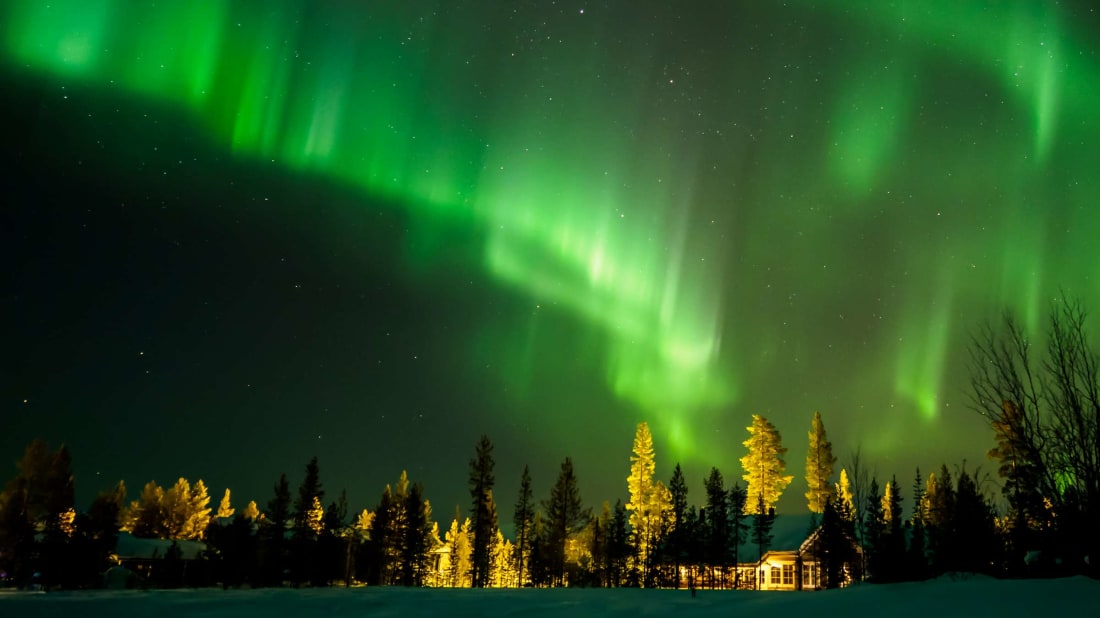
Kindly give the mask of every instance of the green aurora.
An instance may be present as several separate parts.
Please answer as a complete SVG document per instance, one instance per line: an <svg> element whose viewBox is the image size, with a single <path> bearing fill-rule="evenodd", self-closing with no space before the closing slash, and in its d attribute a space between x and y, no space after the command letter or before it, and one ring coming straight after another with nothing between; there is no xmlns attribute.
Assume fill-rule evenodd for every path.
<svg viewBox="0 0 1100 618"><path fill-rule="evenodd" d="M700 466L734 466L751 412L772 416L788 438L795 473L812 411L820 408L834 438L883 459L908 463L926 457L979 457L988 441L965 407L965 342L969 328L1007 307L1039 333L1047 305L1063 288L1100 308L1095 245L1100 229L1100 116L1100 17L1086 3L925 1L921 2L669 3L403 2L35 0L11 0L2 10L2 58L9 66L52 80L173 106L191 116L211 143L236 157L355 187L364 195L403 205L417 225L404 258L411 277L424 264L446 267L437 230L460 226L484 238L479 271L530 302L531 313L488 322L465 352L471 365L492 357L516 407L555 396L535 390L540 358L569 358L541 348L574 346L579 367L599 367L608 395L636 414L613 426L649 420L665 464L676 458ZM549 309L574 322L565 343L539 327ZM936 448L913 447L934 436Z"/></svg>

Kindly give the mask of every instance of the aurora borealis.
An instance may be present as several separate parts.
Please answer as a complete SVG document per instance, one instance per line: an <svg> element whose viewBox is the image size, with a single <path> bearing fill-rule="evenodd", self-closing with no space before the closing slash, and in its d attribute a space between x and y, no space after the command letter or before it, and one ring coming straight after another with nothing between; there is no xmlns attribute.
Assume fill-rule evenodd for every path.
<svg viewBox="0 0 1100 618"><path fill-rule="evenodd" d="M31 137L8 155L11 163L73 182L73 199L42 200L38 188L11 178L18 199L5 234L21 238L6 254L18 274L6 298L5 418L18 419L0 445L13 456L44 420L94 412L107 420L82 435L57 428L53 439L74 445L79 473L129 477L124 438L101 426L141 418L154 435L235 418L214 440L213 450L256 453L249 462L195 470L182 447L159 446L164 478L206 476L265 501L271 480L317 453L331 485L368 498L404 467L446 506L463 499L463 466L481 432L497 444L504 504L526 458L545 484L561 457L573 455L586 494L603 499L622 495L634 423L650 422L663 478L678 459L698 478L713 464L733 479L750 415L765 414L784 433L791 471L799 471L811 415L818 409L840 454L859 446L877 469L909 479L913 467L980 460L992 441L979 418L965 408L965 346L969 330L1007 307L1039 333L1047 303L1065 290L1100 308L1096 266L1100 188L1100 15L1086 2L707 2L398 2L14 0L1 9L0 61L23 101L7 117ZM66 261L90 259L57 234L93 209L111 217L96 240L125 254L92 265L94 283L65 284ZM147 270L175 250L119 230L138 220L175 243L221 248L195 252L154 283ZM177 312L212 300L223 305L217 326L178 327ZM94 317L59 326L40 316L54 303L103 306ZM153 388L131 362L170 358L190 379L163 378ZM108 186L134 184L149 203L119 206ZM112 339L92 337L124 320L138 333ZM72 172L90 157L105 181ZM800 480L781 504L797 509ZM55 372L58 356L70 359L71 371ZM269 286L309 293L293 300ZM263 193L271 177L288 190ZM171 179L150 180L158 164Z"/></svg>

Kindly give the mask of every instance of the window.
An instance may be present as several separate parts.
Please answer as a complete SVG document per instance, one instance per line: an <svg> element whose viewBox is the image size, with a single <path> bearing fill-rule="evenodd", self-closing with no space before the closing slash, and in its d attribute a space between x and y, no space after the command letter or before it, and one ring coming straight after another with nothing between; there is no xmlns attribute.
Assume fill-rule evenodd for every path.
<svg viewBox="0 0 1100 618"><path fill-rule="evenodd" d="M816 565L808 564L803 564L802 583L803 588L816 588Z"/></svg>
<svg viewBox="0 0 1100 618"><path fill-rule="evenodd" d="M782 585L793 586L794 584L794 564L783 564L782 567Z"/></svg>
<svg viewBox="0 0 1100 618"><path fill-rule="evenodd" d="M769 583L773 585L778 585L780 582L780 568L772 566L770 569Z"/></svg>

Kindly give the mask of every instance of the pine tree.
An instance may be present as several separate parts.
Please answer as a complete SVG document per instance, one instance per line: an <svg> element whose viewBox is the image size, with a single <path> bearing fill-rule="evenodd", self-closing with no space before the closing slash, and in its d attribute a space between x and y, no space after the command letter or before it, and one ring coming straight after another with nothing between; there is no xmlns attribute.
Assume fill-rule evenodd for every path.
<svg viewBox="0 0 1100 618"><path fill-rule="evenodd" d="M951 533L949 544L951 551L945 563L952 570L988 574L992 572L992 564L999 562L995 519L993 511L979 491L973 477L963 468L960 472L956 486L950 527Z"/></svg>
<svg viewBox="0 0 1100 618"><path fill-rule="evenodd" d="M235 510L231 507L230 498L230 489L226 488L223 496L219 504L215 517L219 519L228 519L233 517Z"/></svg>
<svg viewBox="0 0 1100 618"><path fill-rule="evenodd" d="M671 497L672 517L673 522L669 541L669 549L673 561L675 577L679 580L681 569L681 565L686 557L688 532L684 522L688 507L687 497L688 493L688 487L679 463L677 463L669 484L669 489Z"/></svg>
<svg viewBox="0 0 1100 618"><path fill-rule="evenodd" d="M307 536L311 533L315 534L315 528L310 523L315 501L319 503L323 500L324 492L319 476L319 469L317 457L313 456L307 465L304 478L299 487L298 494L294 507L294 528L296 535Z"/></svg>
<svg viewBox="0 0 1100 618"><path fill-rule="evenodd" d="M747 491L738 482L730 489L728 506L729 510L730 543L732 548L731 563L736 566L739 561L739 547L748 540L748 525L745 520L746 503L748 499ZM735 572L734 587L740 586L739 573Z"/></svg>
<svg viewBox="0 0 1100 618"><path fill-rule="evenodd" d="M886 581L900 581L904 574L903 566L905 561L906 543L901 503L902 499L895 476L887 485L882 500L882 511L885 524L882 540L882 550L880 554L882 579Z"/></svg>
<svg viewBox="0 0 1100 618"><path fill-rule="evenodd" d="M610 548L610 538L612 523L611 509L609 501L604 501L600 516L594 519L593 524L589 550L593 559L593 571L599 587L611 587L609 572L611 563Z"/></svg>
<svg viewBox="0 0 1100 618"><path fill-rule="evenodd" d="M729 564L730 552L730 537L727 496L722 476L718 468L713 468L705 483L706 501L706 508L708 527L706 531L706 546L704 552L704 559L709 567L707 573L713 573L716 566L720 576L724 577ZM708 583L712 589L715 585L714 578L710 577Z"/></svg>
<svg viewBox="0 0 1100 618"><path fill-rule="evenodd" d="M833 487L830 481L834 471L834 466L837 460L832 451L832 446L826 436L826 432L819 412L815 411L810 432L808 433L809 445L806 460L806 480L808 489L805 495L808 501L809 510L813 513L823 513L826 500L832 495Z"/></svg>
<svg viewBox="0 0 1100 618"><path fill-rule="evenodd" d="M911 519L911 530L907 561L908 565L907 572L908 578L912 580L921 580L926 577L927 565L927 559L925 553L925 520L924 479L917 467L913 488L913 511Z"/></svg>
<svg viewBox="0 0 1100 618"><path fill-rule="evenodd" d="M750 514L758 513L762 507L766 512L773 508L784 490L792 480L794 476L784 475L785 467L783 456L788 450L782 446L780 432L766 419L759 415L753 415L753 423L748 429L750 437L742 443L748 448L748 454L740 459L744 472L743 478L748 484L747 491L750 496L757 496L761 499L749 501Z"/></svg>
<svg viewBox="0 0 1100 618"><path fill-rule="evenodd" d="M867 498L867 503L864 515L864 524L865 528L864 549L867 556L869 577L876 580L883 576L883 537L885 533L885 522L882 504L882 498L879 494L877 480L872 478Z"/></svg>
<svg viewBox="0 0 1100 618"><path fill-rule="evenodd" d="M172 539L185 539L190 531L189 527L191 512L191 486L186 478L180 477L175 484L164 493L162 502L165 518L163 538Z"/></svg>
<svg viewBox="0 0 1100 618"><path fill-rule="evenodd" d="M534 510L529 469L525 464L521 479L521 483L513 517L514 531L516 537L515 552L515 558L518 586L525 585L526 570L531 550L531 538Z"/></svg>
<svg viewBox="0 0 1100 618"><path fill-rule="evenodd" d="M647 572L651 559L655 529L658 523L659 515L654 509L654 489L655 459L652 438L646 422L641 422L637 426L631 459L631 472L627 479L630 498L625 507L631 516L629 522L633 531L634 557L644 585L647 578Z"/></svg>
<svg viewBox="0 0 1100 618"><path fill-rule="evenodd" d="M566 546L570 536L579 532L589 523L589 512L583 507L578 488L571 458L566 457L562 464L558 478L551 490L550 497L544 504L547 515L549 563L554 583L559 586L565 585Z"/></svg>
<svg viewBox="0 0 1100 618"><path fill-rule="evenodd" d="M842 469L839 476L839 479L835 487L835 492L838 502L836 506L838 514L844 520L851 522L855 515L856 511L853 495L848 475L846 469Z"/></svg>
<svg viewBox="0 0 1100 618"><path fill-rule="evenodd" d="M492 444L487 435L482 435L476 447L475 457L469 463L470 469L469 484L471 497L473 501L472 515L473 527L471 576L474 588L487 586L490 558L490 548L497 526L495 514L495 504L492 504L492 490L494 483L493 469Z"/></svg>
<svg viewBox="0 0 1100 618"><path fill-rule="evenodd" d="M450 585L454 587L469 587L471 583L469 578L472 548L471 541L471 533L472 524L469 518L465 518L461 526L459 526L457 517L452 524L452 532L448 532L448 542L451 546Z"/></svg>
<svg viewBox="0 0 1100 618"><path fill-rule="evenodd" d="M609 579L614 587L622 586L628 574L627 560L630 554L628 520L627 512L621 500L617 500L613 512L611 528L609 535Z"/></svg>
<svg viewBox="0 0 1100 618"><path fill-rule="evenodd" d="M135 537L144 538L166 538L168 531L166 510L164 505L165 491L153 481L149 481L143 488L140 499L131 503L128 511L124 516L123 530L132 532Z"/></svg>
<svg viewBox="0 0 1100 618"><path fill-rule="evenodd" d="M511 542L505 539L501 530L497 529L492 547L489 585L497 588L514 586L516 581L516 574L513 566L512 557L515 552L515 548Z"/></svg>
<svg viewBox="0 0 1100 618"><path fill-rule="evenodd" d="M404 531L404 538L401 543L401 583L405 586L422 586L425 582L431 552L433 548L431 514L430 504L423 497L423 489L419 482L409 488L405 497L405 511L407 515L407 523Z"/></svg>
<svg viewBox="0 0 1100 618"><path fill-rule="evenodd" d="M956 555L954 527L955 497L954 483L951 474L946 465L942 465L939 475L931 472L925 492L926 512L928 519L927 531L928 535L930 560L933 571L938 575L956 568L955 559Z"/></svg>
<svg viewBox="0 0 1100 618"><path fill-rule="evenodd" d="M248 503L242 513L243 517L249 520L254 522L260 517L260 513L257 505L255 501L251 499Z"/></svg>
<svg viewBox="0 0 1100 618"><path fill-rule="evenodd" d="M284 472L274 487L274 497L268 502L264 517L264 524L260 529L260 542L261 566L264 579L268 585L279 585L283 582L287 556L287 544L285 536L291 519L291 500L288 480Z"/></svg>
<svg viewBox="0 0 1100 618"><path fill-rule="evenodd" d="M648 579L647 586L655 586L660 585L661 569L660 558L668 534L674 525L672 498L671 492L662 481L657 481L654 485L650 506L650 510L657 519L651 527L650 550L646 574Z"/></svg>
<svg viewBox="0 0 1100 618"><path fill-rule="evenodd" d="M758 551L757 558L762 558L765 552L769 547L773 539L772 530L775 516L774 509L766 506L764 497L761 493L757 495L757 504L753 510L752 531L752 540L757 546Z"/></svg>
<svg viewBox="0 0 1100 618"><path fill-rule="evenodd" d="M191 488L187 502L187 518L181 538L191 540L203 540L206 529L209 524L211 510L209 506L210 499L206 486L200 478Z"/></svg>

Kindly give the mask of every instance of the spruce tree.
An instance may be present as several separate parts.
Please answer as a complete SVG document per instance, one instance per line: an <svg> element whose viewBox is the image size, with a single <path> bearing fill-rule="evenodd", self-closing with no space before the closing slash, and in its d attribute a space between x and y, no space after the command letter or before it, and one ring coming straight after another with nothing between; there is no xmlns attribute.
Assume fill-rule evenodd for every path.
<svg viewBox="0 0 1100 618"><path fill-rule="evenodd" d="M882 511L885 524L883 531L882 541L880 579L886 581L900 581L904 575L903 568L905 560L906 544L901 503L902 499L895 476L887 485L882 500Z"/></svg>
<svg viewBox="0 0 1100 618"><path fill-rule="evenodd" d="M168 534L167 515L164 503L165 491L154 481L149 481L143 488L140 498L132 503L127 512L123 517L126 522L122 530L129 530L135 537L144 538L166 538Z"/></svg>
<svg viewBox="0 0 1100 618"><path fill-rule="evenodd" d="M628 567L627 560L630 554L628 520L627 512L621 500L617 500L614 508L609 543L609 578L613 587L623 586L627 577Z"/></svg>
<svg viewBox="0 0 1100 618"><path fill-rule="evenodd" d="M206 486L200 478L192 487L187 497L186 508L186 522L180 538L192 540L202 540L205 534L206 529L210 522L210 516L211 510L209 506L210 499Z"/></svg>
<svg viewBox="0 0 1100 618"><path fill-rule="evenodd" d="M748 540L748 525L745 520L746 503L748 499L747 492L738 482L730 489L728 502L729 512L730 541L732 552L731 561L735 568L739 561L739 547ZM739 572L735 570L734 587L740 587Z"/></svg>
<svg viewBox="0 0 1100 618"><path fill-rule="evenodd" d="M294 526L295 534L299 536L308 536L312 533L315 534L315 528L310 525L311 517L314 516L315 500L320 503L324 497L324 491L319 476L319 469L317 457L313 456L307 464L303 480L299 487L298 496L294 505Z"/></svg>
<svg viewBox="0 0 1100 618"><path fill-rule="evenodd" d="M722 476L718 468L713 468L705 482L706 506L708 527L705 534L706 546L704 553L704 559L708 567L707 572L713 574L716 567L720 578L724 577L729 564L730 551L729 549L730 541L729 518L727 497ZM707 582L712 589L717 583L712 575Z"/></svg>
<svg viewBox="0 0 1100 618"><path fill-rule="evenodd" d="M873 580L878 580L883 574L883 556L884 552L883 539L885 532L885 522L882 504L882 500L876 479L872 478L867 498L867 502L864 514L864 549L867 556L868 570L868 576Z"/></svg>
<svg viewBox="0 0 1100 618"><path fill-rule="evenodd" d="M913 488L913 512L910 520L911 526L910 540L907 555L907 578L913 580L921 580L925 578L927 569L925 520L924 481L919 469L917 467Z"/></svg>
<svg viewBox="0 0 1100 618"><path fill-rule="evenodd" d="M752 541L757 545L758 553L758 559L763 558L764 553L769 547L773 539L772 531L775 515L774 509L766 506L765 500L763 494L757 494L757 503L752 516Z"/></svg>
<svg viewBox="0 0 1100 618"><path fill-rule="evenodd" d="M753 424L747 428L751 436L742 443L748 448L748 454L740 459L744 472L743 479L748 483L747 492L749 496L758 496L759 500L755 499L749 502L750 513L758 513L761 508L766 512L772 508L794 477L785 474L785 463L782 456L788 451L782 446L780 432L766 419L759 415L753 415Z"/></svg>
<svg viewBox="0 0 1100 618"><path fill-rule="evenodd" d="M651 560L652 542L655 537L655 529L659 522L659 513L654 510L654 490L655 458L651 434L645 421L637 425L631 460L631 471L627 479L630 498L625 508L630 512L630 523L633 534L634 556L644 585L647 578L647 570Z"/></svg>
<svg viewBox="0 0 1100 618"><path fill-rule="evenodd" d="M401 583L405 586L421 586L425 584L430 562L431 553L434 544L433 540L430 503L423 496L423 489L420 483L414 483L406 493L404 510L407 514L407 522L404 532L404 538L401 544Z"/></svg>
<svg viewBox="0 0 1100 618"><path fill-rule="evenodd" d="M820 413L815 411L808 436L809 440L809 447L806 458L806 480L808 489L805 495L807 499L809 510L813 513L823 513L826 500L832 495L833 487L831 480L837 458L833 455L831 442L828 441Z"/></svg>
<svg viewBox="0 0 1100 618"><path fill-rule="evenodd" d="M531 539L534 509L529 468L525 465L521 478L521 482L513 517L514 533L516 538L515 549L515 560L517 573L518 585L523 586L525 582L526 569L531 549Z"/></svg>
<svg viewBox="0 0 1100 618"><path fill-rule="evenodd" d="M164 513L164 526L163 537L171 540L188 538L190 530L189 526L191 514L191 486L186 478L180 477L175 484L164 493L161 502Z"/></svg>
<svg viewBox="0 0 1100 618"><path fill-rule="evenodd" d="M473 529L471 577L473 587L485 587L488 582L491 555L490 550L497 526L495 514L495 506L492 502L492 489L494 484L492 448L492 444L488 436L482 435L475 449L475 457L470 460L469 485L471 497L473 501L472 516Z"/></svg>
<svg viewBox="0 0 1100 618"><path fill-rule="evenodd" d="M291 520L291 500L288 480L284 472L274 487L274 495L267 505L263 524L260 529L260 556L262 576L267 585L280 585L283 581L287 555L286 531Z"/></svg>
<svg viewBox="0 0 1100 618"><path fill-rule="evenodd" d="M589 520L589 512L583 508L571 458L566 457L561 466L561 470L548 499L544 504L547 515L549 562L554 583L559 586L565 585L566 545L570 536L583 530Z"/></svg>
<svg viewBox="0 0 1100 618"><path fill-rule="evenodd" d="M305 475L298 489L298 495L294 504L292 536L290 547L291 559L290 563L291 579L296 584L302 584L314 579L317 566L317 542L323 518L323 503L324 491L320 480L318 460L315 455L306 465Z"/></svg>
<svg viewBox="0 0 1100 618"><path fill-rule="evenodd" d="M688 507L687 497L688 493L688 487L679 463L677 463L669 484L669 490L671 495L672 517L672 531L669 536L669 551L671 555L677 580L680 575L681 565L685 558L687 549L686 544L688 533L685 523L685 519Z"/></svg>

